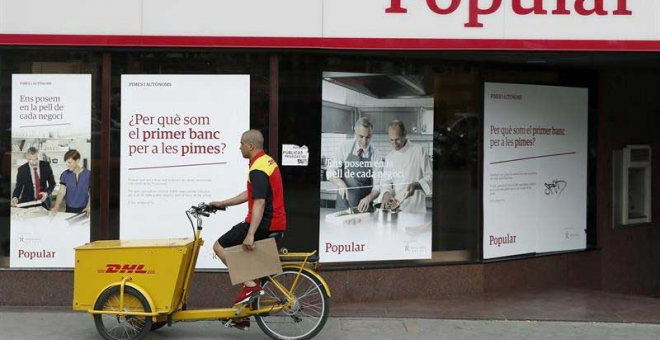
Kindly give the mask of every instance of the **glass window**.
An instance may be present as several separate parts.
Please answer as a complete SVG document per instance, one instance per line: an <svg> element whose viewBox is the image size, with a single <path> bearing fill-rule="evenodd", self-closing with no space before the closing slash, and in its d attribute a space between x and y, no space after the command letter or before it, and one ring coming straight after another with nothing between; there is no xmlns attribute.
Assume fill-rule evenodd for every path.
<svg viewBox="0 0 660 340"><path fill-rule="evenodd" d="M82 152L81 159L82 166L87 167L90 162L91 177L90 188L91 210L90 230L92 237L98 237L99 213L99 193L98 188L100 157L101 85L101 57L99 53L74 49L64 50L6 48L0 49L0 132L0 153L2 157L0 161L0 267L9 267L10 239L10 220L13 212L19 213L18 208L11 208L10 203L16 184L16 177L12 178L13 171L25 162L25 156L30 146L36 147L38 151L37 158L41 161L51 162L54 157L62 161L58 165L53 161L51 165L55 181L59 184L61 171L66 168L62 159L63 153L53 148L61 138L55 135L35 137L25 136L12 139L12 74L91 74L91 140L83 139L75 143L91 143L91 150ZM36 241L25 235L16 234L18 242Z"/></svg>

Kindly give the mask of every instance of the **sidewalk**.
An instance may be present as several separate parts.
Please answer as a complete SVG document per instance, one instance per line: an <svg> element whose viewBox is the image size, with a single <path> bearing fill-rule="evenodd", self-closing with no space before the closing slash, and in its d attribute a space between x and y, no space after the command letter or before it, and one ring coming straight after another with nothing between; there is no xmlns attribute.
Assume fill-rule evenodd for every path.
<svg viewBox="0 0 660 340"><path fill-rule="evenodd" d="M646 296L627 295L588 290L569 289L557 290L529 291L449 297L441 300L418 299L412 300L360 303L347 303L331 302L330 318L324 329L316 339L426 339L469 340L492 339L496 340L557 339L595 340L610 339L660 339L660 299ZM0 306L0 340L27 339L101 339L97 333L91 316L85 313L73 312L67 307L12 307ZM248 332L224 328L220 322L179 323L149 334L148 339L267 339L254 322Z"/></svg>
<svg viewBox="0 0 660 340"><path fill-rule="evenodd" d="M484 294L475 296L455 296L432 300L422 298L398 301L359 303L336 303L331 305L331 316L350 317L422 318L447 319L519 320L586 322L611 322L660 324L660 299L646 296L618 294L600 291L575 289L558 289L554 290L520 291Z"/></svg>
<svg viewBox="0 0 660 340"><path fill-rule="evenodd" d="M552 322L469 320L382 318L345 318L331 317L323 330L315 339L358 339L373 340L396 339L472 340L491 339L495 340L562 339L596 340L617 339L656 340L660 332L660 325L652 324ZM39 339L46 340L101 339L96 330L92 319L88 314L54 310L46 311L27 311L22 308L0 308L0 339L9 340ZM268 339L255 323L247 332L224 328L219 321L202 321L204 322L180 323L150 333L146 339L185 339L189 340L204 339Z"/></svg>

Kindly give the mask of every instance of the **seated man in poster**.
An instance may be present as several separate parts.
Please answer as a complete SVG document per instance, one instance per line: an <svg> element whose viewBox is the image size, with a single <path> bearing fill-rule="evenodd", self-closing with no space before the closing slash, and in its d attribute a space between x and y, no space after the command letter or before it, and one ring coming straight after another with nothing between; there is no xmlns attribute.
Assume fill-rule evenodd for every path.
<svg viewBox="0 0 660 340"><path fill-rule="evenodd" d="M328 169L328 180L337 187L337 194L335 206L336 210L344 210L348 208L356 208L361 212L367 211L372 201L379 196L379 178L380 168L376 166L382 161L376 150L370 143L373 133L373 125L367 118L363 117L356 121L354 128L354 134L355 138L342 144L329 164Z"/></svg>
<svg viewBox="0 0 660 340"><path fill-rule="evenodd" d="M384 207L398 207L402 212L418 213L422 214L426 212L426 195L430 194L432 189L432 170L431 163L426 150L422 146L407 140L406 128L400 120L393 120L388 127L388 136L393 149L385 157L385 164L381 186L381 191L383 192L382 203Z"/></svg>
<svg viewBox="0 0 660 340"><path fill-rule="evenodd" d="M39 201L45 209L50 209L51 203L50 197L52 192L56 185L52 169L49 162L37 160L39 151L34 147L30 147L25 154L27 162L17 168L16 185L12 195L11 205L15 206L20 203Z"/></svg>

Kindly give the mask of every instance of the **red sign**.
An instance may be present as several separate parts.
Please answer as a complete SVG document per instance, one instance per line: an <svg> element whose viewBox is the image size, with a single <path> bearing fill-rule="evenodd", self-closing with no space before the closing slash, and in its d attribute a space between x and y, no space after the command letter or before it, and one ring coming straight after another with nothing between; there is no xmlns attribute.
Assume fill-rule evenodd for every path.
<svg viewBox="0 0 660 340"><path fill-rule="evenodd" d="M145 265L141 264L106 264L106 268L97 270L100 273L108 273L112 274L117 273L124 273L145 274L154 274L156 270L145 270Z"/></svg>
<svg viewBox="0 0 660 340"><path fill-rule="evenodd" d="M427 6L430 11L440 15L449 15L455 12L463 2L468 2L468 21L463 25L466 27L475 27L480 28L484 26L479 20L479 16L484 15L490 15L499 11L502 7L502 0L455 0L451 0L448 6L443 7L437 3L437 0L426 0ZM572 15L571 8L567 4L567 0L538 0L534 0L532 5L523 6L522 0L511 0L512 11L518 15ZM574 2L572 8L579 16L589 16L593 15L602 16L608 16L610 13L605 7L604 0L597 0L589 1L590 5L586 4L587 0L568 0L569 3ZM402 0L390 0L390 7L385 9L385 13L392 14L398 13L403 14L408 12L407 8L403 7ZM628 10L627 4L627 0L617 0L617 5L616 9L612 11L610 15L619 16L627 16L632 15L632 11Z"/></svg>

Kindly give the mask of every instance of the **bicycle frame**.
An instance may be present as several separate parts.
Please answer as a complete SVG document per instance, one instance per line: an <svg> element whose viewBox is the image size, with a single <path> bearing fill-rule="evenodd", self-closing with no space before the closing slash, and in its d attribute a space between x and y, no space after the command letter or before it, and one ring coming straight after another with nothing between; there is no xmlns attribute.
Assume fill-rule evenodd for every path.
<svg viewBox="0 0 660 340"><path fill-rule="evenodd" d="M173 312L169 314L154 312L155 308L148 293L135 284L131 283L132 277L125 276L119 284L120 288L119 311L87 310L91 314L109 314L121 316L152 316L154 321L165 321L169 323L179 321L215 320L220 319L238 319L261 314L280 311L291 306L294 302L295 298L292 293L296 288L299 282L300 275L303 271L314 277L321 285L329 298L331 293L325 280L314 270L308 267L318 264L309 259L316 254L316 251L308 253L295 253L279 254L284 263L283 269L294 268L298 273L290 287L285 287L271 276L265 278L287 299L280 304L267 306L253 310L251 304L245 304L233 307L191 310L183 310L187 302L199 252L204 242L201 237L202 221L199 214L192 214L196 217L197 224L195 229L192 253L192 257L187 268L179 302ZM146 297L150 304L152 312L137 312L124 310L124 286L130 286L138 290ZM189 219L191 213L187 212Z"/></svg>
<svg viewBox="0 0 660 340"><path fill-rule="evenodd" d="M204 320L227 319L238 319L270 312L276 312L289 307L295 298L291 293L296 289L299 279L299 275L294 280L292 286L288 288L284 286L271 276L266 277L280 293L287 298L286 302L280 305L267 306L257 309L253 309L248 305L244 305L237 307L209 309L189 310L180 310L170 315L171 321L189 321ZM303 261L283 265L283 268L297 268L298 274L304 271L309 273L319 280L329 297L331 293L324 279L315 272L306 267L312 263L308 261L310 257L316 254L316 251L309 253L300 253L280 254L280 258L301 258Z"/></svg>

